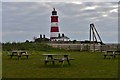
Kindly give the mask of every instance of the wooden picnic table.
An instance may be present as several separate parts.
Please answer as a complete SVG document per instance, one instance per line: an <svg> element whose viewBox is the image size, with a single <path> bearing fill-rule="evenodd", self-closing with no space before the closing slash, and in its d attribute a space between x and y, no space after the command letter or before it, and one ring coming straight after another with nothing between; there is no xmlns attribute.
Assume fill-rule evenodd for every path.
<svg viewBox="0 0 120 80"><path fill-rule="evenodd" d="M113 57L111 58L116 58L116 55L120 55L120 51L116 50L110 50L106 51L104 55L104 59L108 56Z"/></svg>
<svg viewBox="0 0 120 80"><path fill-rule="evenodd" d="M75 60L73 58L69 58L69 54L43 54L44 57L45 55L45 61L44 59L46 65L48 62L52 62L54 65L55 61L61 62L63 66L64 62L64 61L68 61L67 62L70 66L70 60ZM63 57L60 57L61 55ZM58 55L59 57L57 57Z"/></svg>
<svg viewBox="0 0 120 80"><path fill-rule="evenodd" d="M22 56L26 56L27 60L29 55L27 52L28 51L20 50L13 50L9 55L12 60L13 55L14 56L17 56L18 58L18 59L22 57Z"/></svg>

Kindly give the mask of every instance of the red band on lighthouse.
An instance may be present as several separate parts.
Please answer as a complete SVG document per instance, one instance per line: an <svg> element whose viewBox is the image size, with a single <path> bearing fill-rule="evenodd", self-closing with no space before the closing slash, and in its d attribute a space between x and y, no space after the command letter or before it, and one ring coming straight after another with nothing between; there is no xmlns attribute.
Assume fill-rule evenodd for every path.
<svg viewBox="0 0 120 80"><path fill-rule="evenodd" d="M51 16L51 22L58 22L58 16Z"/></svg>
<svg viewBox="0 0 120 80"><path fill-rule="evenodd" d="M58 27L51 27L51 32L59 32L59 31Z"/></svg>

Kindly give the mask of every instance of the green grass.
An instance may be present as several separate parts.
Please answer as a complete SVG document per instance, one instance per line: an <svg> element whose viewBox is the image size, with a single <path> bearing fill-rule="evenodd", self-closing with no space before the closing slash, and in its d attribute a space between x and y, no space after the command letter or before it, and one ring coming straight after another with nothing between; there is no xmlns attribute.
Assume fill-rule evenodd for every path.
<svg viewBox="0 0 120 80"><path fill-rule="evenodd" d="M118 72L118 57L115 59L103 59L103 55L101 53L95 52L97 53L87 52L40 52L32 51L34 52L29 52L31 55L28 60L27 60L23 58L20 60L16 60L18 59L14 57L14 59L10 60L9 56L7 56L7 52L3 52L3 74L2 72L3 78L117 78ZM45 57L40 55L46 53L59 53L57 54L65 53L69 53L71 58L73 58L76 60L73 60L72 59L70 67L66 62L62 68L61 65L59 62L56 62L54 65L50 63L46 65L43 64L45 63L41 60L44 59L44 58Z"/></svg>

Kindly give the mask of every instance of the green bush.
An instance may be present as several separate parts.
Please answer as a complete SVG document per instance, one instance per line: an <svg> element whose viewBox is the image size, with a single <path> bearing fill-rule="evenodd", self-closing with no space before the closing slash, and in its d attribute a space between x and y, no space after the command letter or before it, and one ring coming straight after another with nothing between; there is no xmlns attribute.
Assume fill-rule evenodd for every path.
<svg viewBox="0 0 120 80"><path fill-rule="evenodd" d="M44 43L37 43L31 42L33 43L25 42L23 43L3 43L2 46L2 50L5 51L18 50L22 50L35 51L56 51L61 50L63 49L54 48Z"/></svg>

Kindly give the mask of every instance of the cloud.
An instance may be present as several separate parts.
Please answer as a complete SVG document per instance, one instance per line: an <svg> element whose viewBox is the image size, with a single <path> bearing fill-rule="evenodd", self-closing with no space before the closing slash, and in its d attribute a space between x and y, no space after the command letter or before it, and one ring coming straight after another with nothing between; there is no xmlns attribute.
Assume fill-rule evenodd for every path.
<svg viewBox="0 0 120 80"><path fill-rule="evenodd" d="M117 9L110 10L110 13L114 13L113 12L117 13L118 11L118 9Z"/></svg>
<svg viewBox="0 0 120 80"><path fill-rule="evenodd" d="M99 2L3 2L3 25L3 41L25 41L27 37L27 39L31 39L35 36L39 36L39 34L47 34L45 35L49 38L51 24L50 19L52 8L54 8L55 7L58 12L59 18L59 25L61 33L65 33L66 35L72 39L83 40L88 38L89 34L89 24L91 23L95 23L95 24L98 29L100 33L103 32L108 31L108 33L114 34L115 30L117 33L117 13L119 12L116 12L117 7L117 3L107 2L109 3ZM114 35L112 35L108 41L116 41L116 37L118 37ZM107 41L107 38L109 37L105 37L103 36L103 39ZM102 35L107 35L106 34L106 33L102 33Z"/></svg>
<svg viewBox="0 0 120 80"><path fill-rule="evenodd" d="M97 6L93 6L91 7L87 7L83 10L95 10Z"/></svg>
<svg viewBox="0 0 120 80"><path fill-rule="evenodd" d="M73 0L45 0L47 1L43 0L1 0L4 2L73 2ZM120 0L74 0L74 2L117 2ZM77 4L78 4L79 3L77 3Z"/></svg>
<svg viewBox="0 0 120 80"><path fill-rule="evenodd" d="M106 14L101 15L104 17L105 17L109 16Z"/></svg>
<svg viewBox="0 0 120 80"><path fill-rule="evenodd" d="M79 4L81 4L83 3L79 1L74 1L70 3L81 5Z"/></svg>

